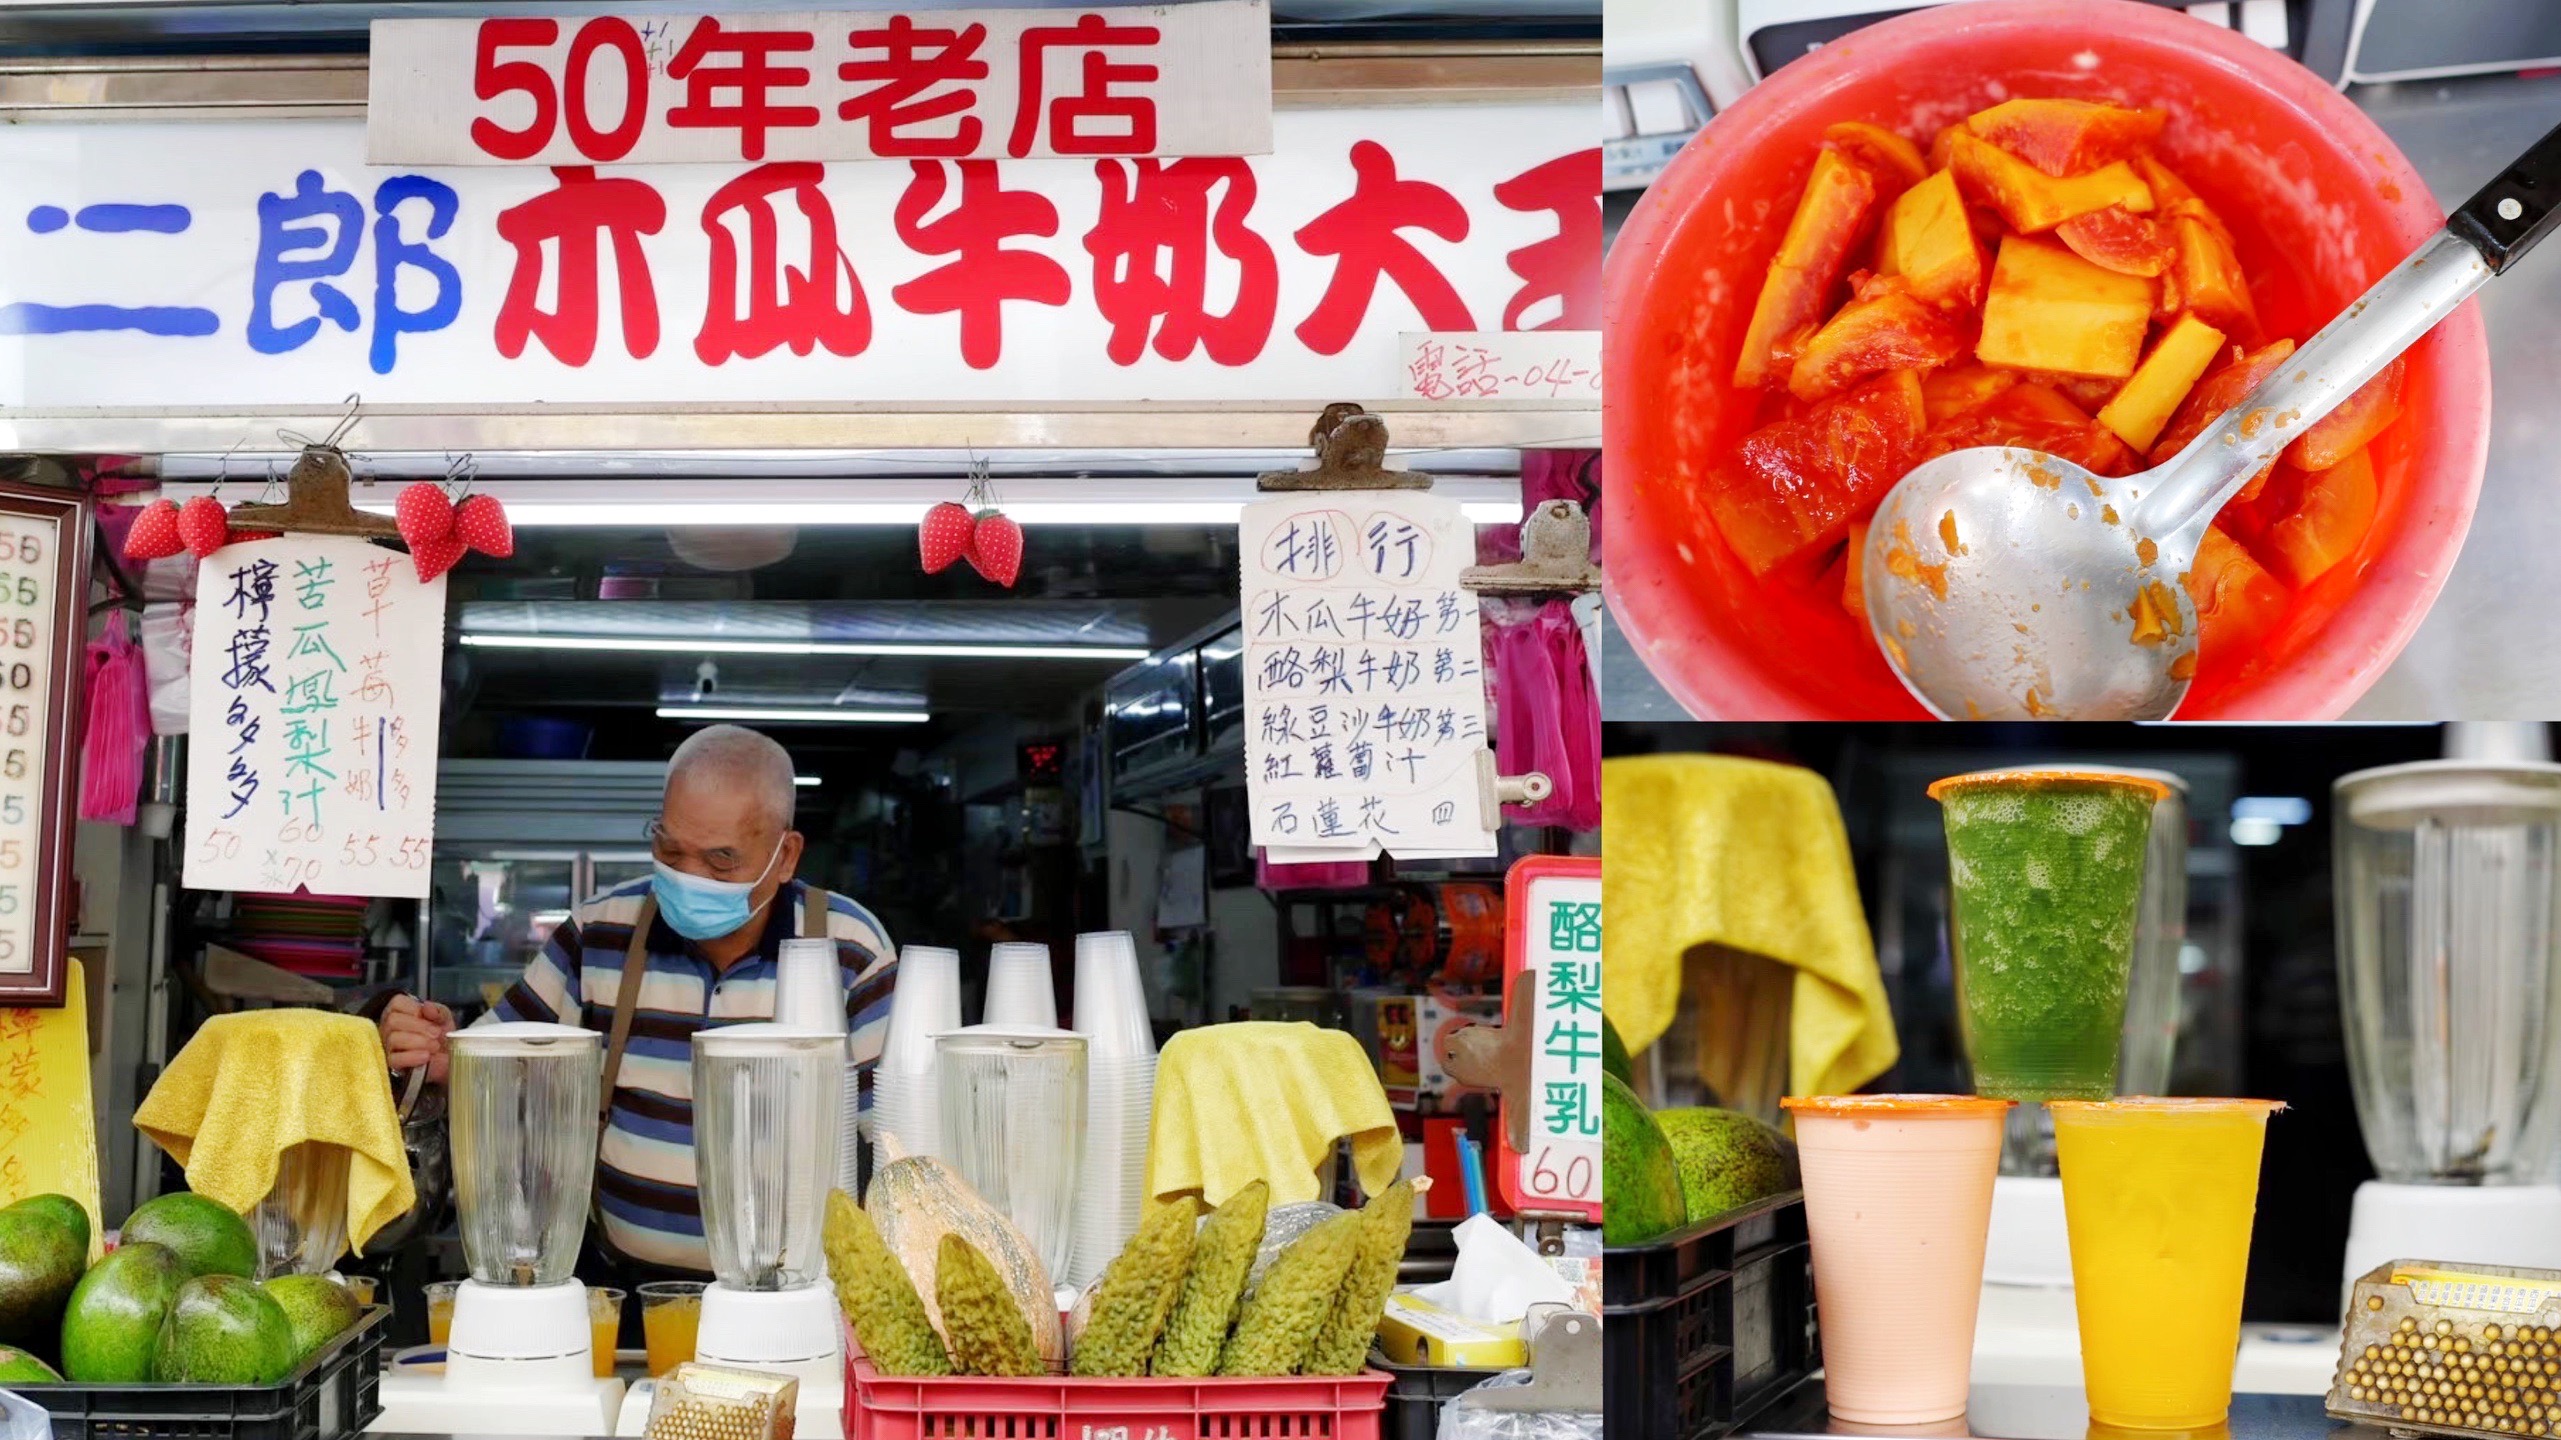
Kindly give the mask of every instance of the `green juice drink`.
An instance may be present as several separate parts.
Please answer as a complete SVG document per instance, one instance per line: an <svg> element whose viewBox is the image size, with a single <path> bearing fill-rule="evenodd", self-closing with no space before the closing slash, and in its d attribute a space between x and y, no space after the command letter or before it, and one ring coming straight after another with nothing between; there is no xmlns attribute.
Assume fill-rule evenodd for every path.
<svg viewBox="0 0 2561 1440"><path fill-rule="evenodd" d="M1939 780L1928 792L1941 803L1949 851L1956 978L1961 1021L1979 1095L2013 1100L2108 1099L2114 1094L2130 962L2153 808L2163 791L2155 781L2101 772L1988 772Z"/></svg>

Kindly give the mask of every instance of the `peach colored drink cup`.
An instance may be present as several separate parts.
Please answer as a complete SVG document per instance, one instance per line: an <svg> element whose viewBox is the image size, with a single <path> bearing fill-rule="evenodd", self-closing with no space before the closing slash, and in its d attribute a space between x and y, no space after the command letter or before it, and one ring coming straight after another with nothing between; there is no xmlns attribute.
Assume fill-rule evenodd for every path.
<svg viewBox="0 0 2561 1440"><path fill-rule="evenodd" d="M1788 1097L1800 1150L1829 1405L1833 1417L1862 1424L1913 1425L1955 1418L1965 1413L1993 1185L2010 1101L1973 1096Z"/></svg>

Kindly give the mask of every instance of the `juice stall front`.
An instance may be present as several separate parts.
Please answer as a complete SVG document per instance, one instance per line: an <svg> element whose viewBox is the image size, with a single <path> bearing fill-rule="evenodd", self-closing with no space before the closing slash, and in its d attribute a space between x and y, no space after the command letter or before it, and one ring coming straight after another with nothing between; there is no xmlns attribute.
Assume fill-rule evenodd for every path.
<svg viewBox="0 0 2561 1440"><path fill-rule="evenodd" d="M1455 16L1366 33L1225 2L1148 10L604 16L401 21L317 54L12 62L0 190L26 206L0 239L0 449L15 452L9 514L41 533L26 727L56 757L26 794L28 852L67 878L25 902L29 1047L76 1031L89 1113L57 1126L68 1159L0 1145L0 1200L63 1191L136 1271L177 1209L255 1237L243 1280L334 1274L370 1306L282 1382L328 1390L338 1427L604 1434L709 1395L717 1366L796 1375L799 1434L932 1422L965 1374L995 1377L1026 1424L1124 1381L1143 1415L1232 1413L1237 1375L1288 1376L1304 1412L1426 1423L1471 1377L1425 1339L1368 1353L1391 1292L1449 1278L1468 1216L1545 1250L1571 1303L1598 1162L1538 1146L1493 1100L1511 1072L1442 1066L1439 1032L1497 1019L1528 923L1505 915L1513 863L1589 846L1597 745L1585 629L1593 622L1598 214L1595 19L1517 18L1481 39ZM1145 1285L1198 1240L1345 1294L1324 1358L1212 1298L1179 1359ZM76 1372L50 1392L57 1431L153 1403ZM279 1402L276 1374L166 1368L248 1407ZM3 1339L71 1369L72 1324ZM1494 1371L1524 1362L1518 1313L1491 1319ZM902 1289L932 1317L931 1346L901 1345ZM1509 1198L1544 1157L1552 1190Z"/></svg>

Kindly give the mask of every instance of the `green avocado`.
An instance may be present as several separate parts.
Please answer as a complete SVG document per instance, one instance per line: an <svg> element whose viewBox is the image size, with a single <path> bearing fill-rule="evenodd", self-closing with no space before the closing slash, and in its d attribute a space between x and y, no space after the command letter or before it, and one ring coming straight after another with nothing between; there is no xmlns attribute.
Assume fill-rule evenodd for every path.
<svg viewBox="0 0 2561 1440"><path fill-rule="evenodd" d="M148 1242L163 1245L176 1254L189 1277L216 1274L248 1278L255 1276L259 1259L257 1241L246 1221L221 1203L193 1192L176 1192L153 1199L131 1212L120 1233L121 1244Z"/></svg>
<svg viewBox="0 0 2561 1440"><path fill-rule="evenodd" d="M1622 1084L1632 1087L1634 1082L1631 1057L1613 1024L1604 1016L1602 1034L1602 1062L1604 1073L1618 1078Z"/></svg>
<svg viewBox="0 0 2561 1440"><path fill-rule="evenodd" d="M63 1378L41 1360L27 1352L5 1345L0 1345L0 1386L15 1384L59 1383Z"/></svg>
<svg viewBox="0 0 2561 1440"><path fill-rule="evenodd" d="M296 1274L275 1277L263 1282L263 1288L276 1301L288 1320L292 1344L291 1369L295 1370L355 1322L362 1313L353 1295L342 1285L326 1276Z"/></svg>
<svg viewBox="0 0 2561 1440"><path fill-rule="evenodd" d="M1683 1226L1688 1214L1673 1150L1661 1127L1626 1083L1606 1074L1602 1081L1604 1100L1603 1126L1604 1241L1606 1245L1638 1245Z"/></svg>
<svg viewBox="0 0 2561 1440"><path fill-rule="evenodd" d="M62 1323L62 1369L73 1380L85 1383L139 1383L149 1381L161 1331L186 1277L181 1260L165 1246L148 1241L121 1245L89 1270L74 1289Z"/></svg>
<svg viewBox="0 0 2561 1440"><path fill-rule="evenodd" d="M271 1386L290 1374L294 1365L292 1328L282 1308L256 1282L230 1275L204 1275L183 1283L164 1324L151 1375L155 1382Z"/></svg>
<svg viewBox="0 0 2561 1440"><path fill-rule="evenodd" d="M26 1197L7 1208L48 1215L75 1232L85 1262L92 1236L90 1217L86 1209L72 1197L56 1193L48 1193Z"/></svg>
<svg viewBox="0 0 2561 1440"><path fill-rule="evenodd" d="M1791 1187L1786 1143L1775 1129L1750 1116L1731 1111L1703 1107L1665 1110L1655 1115L1673 1151L1685 1198L1687 1221L1701 1222Z"/></svg>
<svg viewBox="0 0 2561 1440"><path fill-rule="evenodd" d="M49 1354L57 1337L64 1306L81 1276L87 1257L84 1225L78 1233L44 1208L11 1208L0 1211L0 1345L26 1346Z"/></svg>

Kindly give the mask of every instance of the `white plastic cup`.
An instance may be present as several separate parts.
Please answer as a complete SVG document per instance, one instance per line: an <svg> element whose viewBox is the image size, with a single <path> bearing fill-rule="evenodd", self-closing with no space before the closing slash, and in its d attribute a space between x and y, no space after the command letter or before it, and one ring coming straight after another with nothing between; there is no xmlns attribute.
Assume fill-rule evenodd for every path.
<svg viewBox="0 0 2561 1440"><path fill-rule="evenodd" d="M1008 941L992 946L983 1020L990 1025L1048 1028L1057 1027L1056 1003L1047 945Z"/></svg>
<svg viewBox="0 0 2561 1440"><path fill-rule="evenodd" d="M1153 1057L1156 1051L1132 936L1126 931L1082 933L1077 939L1074 1030L1087 1036L1091 1061Z"/></svg>
<svg viewBox="0 0 2561 1440"><path fill-rule="evenodd" d="M781 942L777 971L774 1018L777 1023L797 1029L843 1034L847 1028L841 972L834 941L823 938L790 938Z"/></svg>

